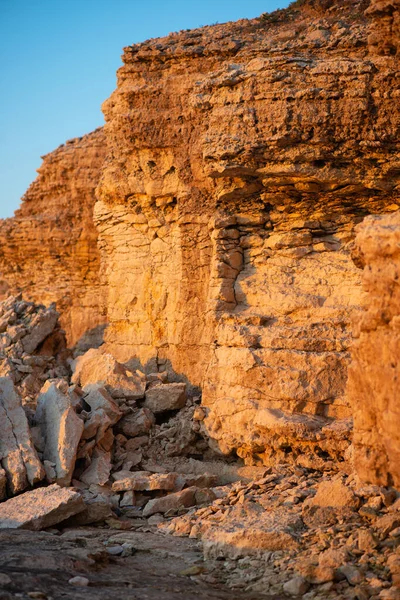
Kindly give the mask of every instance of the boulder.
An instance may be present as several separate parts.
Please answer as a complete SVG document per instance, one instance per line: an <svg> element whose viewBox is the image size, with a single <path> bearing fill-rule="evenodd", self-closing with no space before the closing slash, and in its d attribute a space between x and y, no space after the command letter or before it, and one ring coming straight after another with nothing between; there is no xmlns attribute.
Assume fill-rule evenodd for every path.
<svg viewBox="0 0 400 600"><path fill-rule="evenodd" d="M316 495L305 503L310 507L314 506L319 507L332 507L339 508L344 507L356 510L360 502L351 489L347 486L339 479L332 481L322 481L318 486Z"/></svg>
<svg viewBox="0 0 400 600"><path fill-rule="evenodd" d="M147 408L135 409L131 414L129 414L123 417L118 424L118 428L126 437L134 437L146 435L155 423L154 414Z"/></svg>
<svg viewBox="0 0 400 600"><path fill-rule="evenodd" d="M109 479L112 465L111 464L111 453L103 451L99 448L95 448L93 452L91 464L83 473L80 477L81 481L89 485L93 484L98 485L105 485Z"/></svg>
<svg viewBox="0 0 400 600"><path fill-rule="evenodd" d="M171 383L167 384L158 385L147 390L144 406L150 409L155 414L183 408L186 403L186 383Z"/></svg>
<svg viewBox="0 0 400 600"><path fill-rule="evenodd" d="M113 425L122 417L122 413L107 390L99 384L89 384L84 387L83 391L85 394L84 400L90 407L93 412L102 409L110 420L110 424Z"/></svg>
<svg viewBox="0 0 400 600"><path fill-rule="evenodd" d="M283 585L283 589L286 594L292 596L302 596L309 590L310 584L301 576L295 576Z"/></svg>
<svg viewBox="0 0 400 600"><path fill-rule="evenodd" d="M84 387L90 384L95 384L99 383L104 386L112 398L124 398L130 400L135 400L143 398L145 394L146 381L144 374L137 372L134 373L130 371L123 365L115 360L111 354L104 353L99 349L91 349L83 355L77 358L74 371L72 378L72 382Z"/></svg>
<svg viewBox="0 0 400 600"><path fill-rule="evenodd" d="M133 491L153 491L158 490L171 491L176 489L177 473L173 473L161 474L157 473L153 474L147 471L139 471L135 472L121 471L113 474L113 479L115 480L112 487L113 491L119 492L132 490Z"/></svg>
<svg viewBox="0 0 400 600"><path fill-rule="evenodd" d="M9 489L12 494L18 493L42 480L46 475L33 444L26 415L22 407L20 398L15 389L12 379L5 377L0 377L0 462L7 475Z"/></svg>
<svg viewBox="0 0 400 600"><path fill-rule="evenodd" d="M0 505L0 529L28 529L37 531L43 529L53 526L82 511L86 508L81 495L71 488L62 488L56 484L26 492L22 495L8 500Z"/></svg>
<svg viewBox="0 0 400 600"><path fill-rule="evenodd" d="M59 315L55 309L55 305L53 303L49 308L39 307L43 309L36 314L30 323L29 331L22 339L22 345L25 352L29 354L36 350L40 343L44 341L46 337L52 333L56 325Z"/></svg>
<svg viewBox="0 0 400 600"><path fill-rule="evenodd" d="M56 382L46 382L39 395L35 419L40 426L45 445L43 459L55 463L56 481L59 485L66 486L70 484L75 463L78 446L85 425L72 406L66 381L60 380Z"/></svg>
<svg viewBox="0 0 400 600"><path fill-rule="evenodd" d="M144 508L143 513L143 517L148 517L154 514L159 513L163 514L169 511L176 511L180 508L194 506L196 502L196 494L197 488L193 487L162 497L153 499L148 502Z"/></svg>

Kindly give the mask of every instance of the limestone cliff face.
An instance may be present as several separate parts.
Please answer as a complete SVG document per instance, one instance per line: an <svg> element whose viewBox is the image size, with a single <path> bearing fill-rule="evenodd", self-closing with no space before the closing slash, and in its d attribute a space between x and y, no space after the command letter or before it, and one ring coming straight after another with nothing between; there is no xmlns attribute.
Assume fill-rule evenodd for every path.
<svg viewBox="0 0 400 600"><path fill-rule="evenodd" d="M399 290L400 264L400 213L388 216L370 217L360 226L357 238L357 248L362 261L365 265L363 276L364 287L367 292L363 304L364 310L356 324L356 340L352 349L352 362L349 374L349 394L353 402L355 431L354 433L355 465L362 479L379 485L391 485L400 486L400 409L398 393L399 377L400 335L399 331L400 313L400 294Z"/></svg>
<svg viewBox="0 0 400 600"><path fill-rule="evenodd" d="M13 218L0 221L0 297L21 291L25 299L47 304L57 302L57 308L62 315L61 321L71 345L77 341L87 329L92 329L104 321L101 311L101 292L99 282L99 253L97 247L97 234L93 222L94 191L99 179L99 173L105 157L105 140L103 130L99 129L81 138L71 140L53 152L45 156L36 181L31 185L23 199L22 205Z"/></svg>
<svg viewBox="0 0 400 600"><path fill-rule="evenodd" d="M341 1L322 11L308 4L305 9L284 11L259 19L183 32L125 49L116 91L104 105L109 150L98 192L95 214L107 293L107 347L120 361L136 357L144 364L170 369L203 388L203 403L208 409L205 427L223 452L235 451L247 461L259 459L265 462L309 449L322 457L342 456L347 444L346 427L332 422L352 415L346 389L352 319L363 301L361 274L350 258L355 226L368 214L397 210L399 201L398 136L399 132L398 65L394 50L375 52L370 29L382 18L381 1L367 17L363 14L368 3ZM392 40L398 15L397 4L391 1L390 15Z"/></svg>
<svg viewBox="0 0 400 600"><path fill-rule="evenodd" d="M295 458L301 463L321 467L330 458L343 459L349 444L353 401L356 414L356 459L365 477L374 466L364 459L373 441L360 415L364 405L346 390L353 322L362 319L363 306L368 306L360 269L353 263L355 228L367 215L396 211L399 207L399 0L307 0L293 8L256 19L182 32L125 49L116 91L104 105L106 128L72 141L47 156L16 217L0 222L0 293L23 291L24 297L45 303L56 301L71 345L86 331L107 320L106 347L118 360L138 363L150 370L165 370L202 389L206 417L202 426L223 453L235 452L249 463ZM389 458L375 480L395 478ZM99 197L92 216L95 185ZM361 335L357 352L364 352Z"/></svg>

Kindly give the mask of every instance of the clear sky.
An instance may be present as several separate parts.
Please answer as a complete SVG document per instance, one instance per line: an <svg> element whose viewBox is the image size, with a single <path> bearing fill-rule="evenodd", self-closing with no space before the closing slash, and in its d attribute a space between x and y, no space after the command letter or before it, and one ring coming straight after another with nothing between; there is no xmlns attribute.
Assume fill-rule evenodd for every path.
<svg viewBox="0 0 400 600"><path fill-rule="evenodd" d="M186 0L0 0L0 218L11 216L20 203L20 198L36 175L35 171L41 164L40 156L49 152L68 139L89 132L103 123L100 105L110 94L115 87L115 73L121 62L120 56L123 47L149 38L163 36L173 31L257 16L289 5L290 0L202 0L195 2Z"/></svg>

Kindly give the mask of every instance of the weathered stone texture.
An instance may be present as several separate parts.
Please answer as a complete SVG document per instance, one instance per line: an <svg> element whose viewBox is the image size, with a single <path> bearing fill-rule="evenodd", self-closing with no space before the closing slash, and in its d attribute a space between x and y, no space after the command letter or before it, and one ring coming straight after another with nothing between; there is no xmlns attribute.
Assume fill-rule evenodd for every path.
<svg viewBox="0 0 400 600"><path fill-rule="evenodd" d="M27 492L20 496L8 500L0 505L0 529L19 529L40 530L55 525L84 510L85 506L81 495L72 489L60 488L56 483L45 488L41 488Z"/></svg>
<svg viewBox="0 0 400 600"><path fill-rule="evenodd" d="M204 416L198 428L214 440L214 447L225 454L235 452L247 462L269 463L314 452L312 465L321 467L326 460L344 457L350 442L352 408L345 388L352 340L351 322L364 303L360 272L351 259L355 227L366 215L396 211L399 207L398 142L399 138L398 67L399 0L311 0L260 18L182 32L125 48L116 91L104 104L106 127L64 146L47 156L16 217L0 224L0 262L4 291L17 289L42 301L56 300L71 343L106 319L106 346L83 359L73 380L82 384L102 381L113 398L142 399L146 384L134 370L141 365L147 372L169 371L169 382L202 387ZM149 420L144 412L122 418L121 431L139 428L144 435ZM104 161L94 214L98 237L92 223L93 194ZM98 414L85 424L87 440L98 425ZM148 388L146 400L166 391ZM45 267L40 273L31 266L39 260ZM99 376L98 369L107 371L113 382Z"/></svg>
<svg viewBox="0 0 400 600"><path fill-rule="evenodd" d="M397 95L398 64L393 53L383 56L370 53L369 28L376 14L364 16L366 2L329 3L329 10L289 10L277 16L203 28L125 48L116 91L104 105L109 153L98 190L95 214L107 293L106 301L109 326L106 335L108 350L123 362L135 356L149 368L170 369L203 388L203 405L208 409L203 425L224 453L235 451L248 462L257 455L264 462L313 449L326 456L343 456L349 440L344 428L329 429L330 419L347 419L352 412L346 392L352 318L362 303L361 274L350 257L355 225L368 214L397 210L399 197L396 155L400 122Z"/></svg>
<svg viewBox="0 0 400 600"><path fill-rule="evenodd" d="M78 447L84 427L83 421L76 413L72 405L68 392L68 384L62 380L58 383L47 381L43 387L37 401L37 409L35 415L36 422L40 425L44 443L43 459L54 464L55 475L54 481L62 486L70 486ZM49 478L52 483L54 478Z"/></svg>
<svg viewBox="0 0 400 600"><path fill-rule="evenodd" d="M399 401L400 353L400 293L399 289L400 267L400 215L397 213L391 216L369 217L359 227L357 241L359 256L364 264L363 282L366 293L364 300L364 311L355 324L355 334L357 338L352 349L352 362L349 374L349 394L353 406L355 430L354 434L355 466L360 476L365 480L376 484L400 486L400 405Z"/></svg>
<svg viewBox="0 0 400 600"><path fill-rule="evenodd" d="M94 193L105 154L105 140L103 130L99 129L81 138L71 140L43 158L43 164L38 170L39 175L23 197L22 205L13 218L0 220L0 297L13 293L22 292L25 299L46 304L56 302L69 343L74 344L85 332L105 322L101 312L101 292L99 282L99 256L97 248L97 236L92 217L93 205L95 200Z"/></svg>
<svg viewBox="0 0 400 600"><path fill-rule="evenodd" d="M368 39L369 48L372 53L379 55L393 56L400 54L400 0L372 0L366 12L366 13L372 20L370 27Z"/></svg>
<svg viewBox="0 0 400 600"><path fill-rule="evenodd" d="M7 476L9 491L13 494L21 492L30 485L34 485L44 478L45 473L33 444L26 415L22 407L21 400L15 389L12 379L8 377L0 377L0 465L4 468L0 470L0 500L4 494L5 490L4 471Z"/></svg>

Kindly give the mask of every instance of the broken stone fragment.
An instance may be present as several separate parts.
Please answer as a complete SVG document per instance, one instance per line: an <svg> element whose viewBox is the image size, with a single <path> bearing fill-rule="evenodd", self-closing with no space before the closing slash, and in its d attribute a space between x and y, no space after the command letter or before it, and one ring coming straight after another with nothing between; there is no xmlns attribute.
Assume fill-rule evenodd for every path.
<svg viewBox="0 0 400 600"><path fill-rule="evenodd" d="M45 477L45 472L33 444L26 415L22 407L20 398L15 389L13 381L7 377L0 377L0 462L7 475L9 489L11 494L15 494L40 481Z"/></svg>
<svg viewBox="0 0 400 600"><path fill-rule="evenodd" d="M82 419L75 413L64 380L52 383L46 382L38 398L37 408L35 416L36 422L40 425L45 444L43 459L55 463L56 481L59 485L67 486L70 484L75 464L78 446L84 427Z"/></svg>
<svg viewBox="0 0 400 600"><path fill-rule="evenodd" d="M126 491L123 495L122 499L120 500L119 505L120 507L135 506L136 503L134 491L130 490L132 491Z"/></svg>
<svg viewBox="0 0 400 600"><path fill-rule="evenodd" d="M154 414L147 408L135 409L132 413L125 416L120 420L117 426L118 430L128 437L133 437L142 436L148 433L153 426L155 422Z"/></svg>
<svg viewBox="0 0 400 600"><path fill-rule="evenodd" d="M110 424L113 425L122 417L122 413L113 399L104 387L98 384L89 384L84 387L83 391L85 395L84 399L87 404L91 407L92 411L103 410L110 420Z"/></svg>
<svg viewBox="0 0 400 600"><path fill-rule="evenodd" d="M72 489L62 488L56 484L46 487L36 489L25 493L0 504L0 529L28 529L37 531L43 529L53 526L84 510L85 505L81 495Z"/></svg>
<svg viewBox="0 0 400 600"><path fill-rule="evenodd" d="M283 585L283 589L286 594L293 596L301 596L305 594L308 590L310 588L310 584L301 576L296 576L290 580Z"/></svg>
<svg viewBox="0 0 400 600"><path fill-rule="evenodd" d="M23 337L22 341L23 349L27 354L31 354L38 347L40 343L44 341L46 337L50 335L54 329L58 319L59 315L53 304L48 308L40 307L39 311L29 323L29 333Z"/></svg>
<svg viewBox="0 0 400 600"><path fill-rule="evenodd" d="M400 526L400 513L396 514L388 514L383 516L376 520L374 526L379 532L384 539L389 535L391 531Z"/></svg>
<svg viewBox="0 0 400 600"><path fill-rule="evenodd" d="M144 406L150 409L155 414L173 410L177 410L183 408L186 403L186 383L171 383L169 384L158 385L147 390Z"/></svg>
<svg viewBox="0 0 400 600"><path fill-rule="evenodd" d="M167 383L168 377L168 376L167 372L154 372L156 373L151 373L147 374L146 379L148 384L154 384Z"/></svg>
<svg viewBox="0 0 400 600"><path fill-rule="evenodd" d="M113 491L119 492L132 490L133 491L153 491L158 490L171 491L176 489L177 473L159 474L157 473L153 474L147 471L139 471L135 472L121 471L120 472L114 473L112 477L115 480L112 487Z"/></svg>
<svg viewBox="0 0 400 600"><path fill-rule="evenodd" d="M137 372L133 373L125 368L125 366L115 360L111 354L104 353L99 349L91 349L83 355L77 358L74 372L72 378L72 382L84 387L90 384L99 384L105 387L109 394L114 398L123 398L131 400L135 400L143 398L145 394L146 380L144 374Z"/></svg>
<svg viewBox="0 0 400 600"><path fill-rule="evenodd" d="M102 497L97 497L84 500L85 506L84 510L69 518L67 522L63 522L63 527L68 527L83 526L103 521L113 516L113 512L109 503Z"/></svg>
<svg viewBox="0 0 400 600"><path fill-rule="evenodd" d="M359 569L351 565L344 565L338 568L338 572L339 576L344 576L350 585L355 586L359 584L363 581L363 577Z"/></svg>
<svg viewBox="0 0 400 600"><path fill-rule="evenodd" d="M195 505L196 501L196 494L197 488L193 487L162 497L153 499L148 502L144 508L143 513L143 517L148 517L154 514L159 513L163 514L169 511L175 511L182 507L186 508Z"/></svg>
<svg viewBox="0 0 400 600"><path fill-rule="evenodd" d="M308 506L325 507L346 507L355 510L359 507L359 500L355 495L351 489L340 480L336 480L334 481L324 481L319 484L316 495L305 502Z"/></svg>
<svg viewBox="0 0 400 600"><path fill-rule="evenodd" d="M218 477L207 473L196 475L198 474L183 474L179 473L177 478L176 485L178 490L187 487L211 488L217 485Z"/></svg>
<svg viewBox="0 0 400 600"><path fill-rule="evenodd" d="M99 410L91 413L89 419L85 421L84 428L81 439L86 440L90 439L95 437L97 433L103 422L104 417L106 417L104 410Z"/></svg>
<svg viewBox="0 0 400 600"><path fill-rule="evenodd" d="M206 558L230 557L234 560L238 557L246 555L255 555L266 550L277 551L297 550L298 542L296 538L296 531L300 530L303 526L302 520L297 514L293 514L281 508L273 511L267 511L260 505L254 502L246 501L244 503L234 505L224 520L215 525L211 524L205 526L201 533L203 542L204 551Z"/></svg>
<svg viewBox="0 0 400 600"><path fill-rule="evenodd" d="M95 448L93 452L91 464L83 473L80 477L80 480L89 485L93 484L100 485L105 485L109 479L112 465L111 464L111 453L103 451L99 448Z"/></svg>

